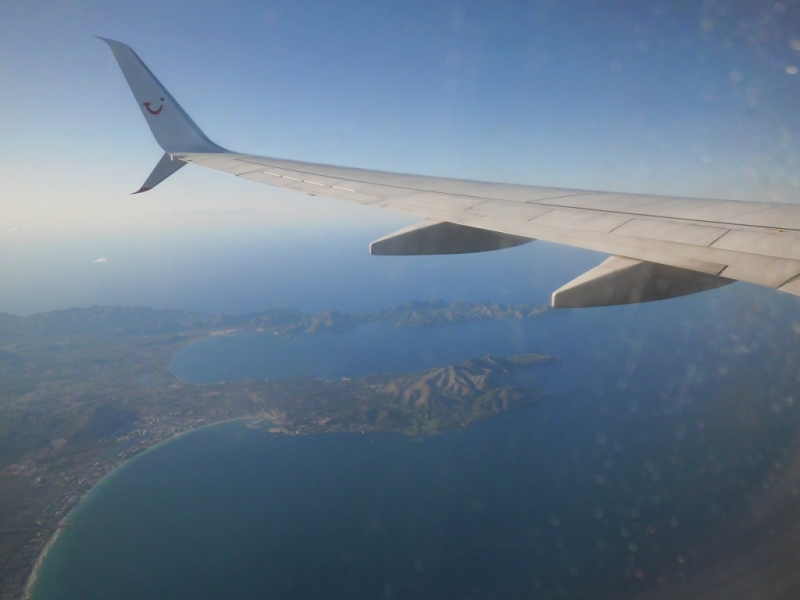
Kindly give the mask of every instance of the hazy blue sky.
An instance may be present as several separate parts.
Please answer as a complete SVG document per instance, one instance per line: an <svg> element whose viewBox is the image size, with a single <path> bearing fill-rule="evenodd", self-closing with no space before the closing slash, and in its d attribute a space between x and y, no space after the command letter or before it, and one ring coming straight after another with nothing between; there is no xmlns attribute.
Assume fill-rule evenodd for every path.
<svg viewBox="0 0 800 600"><path fill-rule="evenodd" d="M92 33L130 43L211 139L236 151L363 167L490 180L612 190L790 201L800 201L800 9L796 2L665 2L569 0L510 2L303 2L228 2L68 0L4 0L0 4L0 175L0 239L24 254L16 239L50 235L55 229L79 237L116 229L157 231L168 237L177 229L263 227L264 233L302 227L304 219L315 218L320 229L374 226L376 238L408 222L409 218L283 191L198 168L188 167L150 193L132 197L161 155L109 50Z"/></svg>

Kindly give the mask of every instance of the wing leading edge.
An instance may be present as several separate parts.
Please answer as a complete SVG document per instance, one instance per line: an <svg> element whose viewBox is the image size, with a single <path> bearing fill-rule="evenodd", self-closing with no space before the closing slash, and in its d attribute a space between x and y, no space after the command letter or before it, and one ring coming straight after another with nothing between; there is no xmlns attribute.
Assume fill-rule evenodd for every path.
<svg viewBox="0 0 800 600"><path fill-rule="evenodd" d="M554 293L553 306L575 307L633 303L670 298L707 290L739 280L800 295L800 205L670 197L493 183L386 172L288 160L231 152L213 143L197 126L129 46L107 40L157 141L166 153L140 192L153 188L188 162L277 187L418 215L426 221L375 242L376 253L415 254L477 252L509 247L537 239L599 251L613 255L612 259L574 280Z"/></svg>

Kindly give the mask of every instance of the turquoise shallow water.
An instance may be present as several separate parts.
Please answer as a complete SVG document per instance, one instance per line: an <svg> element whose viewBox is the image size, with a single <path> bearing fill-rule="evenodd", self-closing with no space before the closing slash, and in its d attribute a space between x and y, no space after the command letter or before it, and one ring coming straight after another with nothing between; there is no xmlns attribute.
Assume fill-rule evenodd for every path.
<svg viewBox="0 0 800 600"><path fill-rule="evenodd" d="M43 564L34 600L110 598L530 598L611 598L681 579L715 557L707 533L722 523L734 529L748 493L758 489L797 431L798 414L781 401L796 388L796 355L790 301L735 287L719 293L641 307L576 312L550 319L404 331L386 327L358 329L341 336L312 336L290 340L241 336L211 340L198 354L184 353L183 376L192 379L217 364L210 380L308 373L325 377L357 376L364 370L404 370L493 352L502 355L525 350L559 354L565 362L533 369L529 378L548 393L545 402L460 431L417 440L395 434L280 437L233 422L205 428L161 445L127 463L93 491L69 518L78 526L64 532ZM352 354L375 337L372 355ZM429 358L416 349L432 349Z"/></svg>

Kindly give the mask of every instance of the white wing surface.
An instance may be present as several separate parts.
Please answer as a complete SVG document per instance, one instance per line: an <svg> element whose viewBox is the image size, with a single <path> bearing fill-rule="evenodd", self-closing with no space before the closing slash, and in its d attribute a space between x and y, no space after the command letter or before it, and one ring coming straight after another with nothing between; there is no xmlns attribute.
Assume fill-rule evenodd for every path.
<svg viewBox="0 0 800 600"><path fill-rule="evenodd" d="M504 184L393 173L327 165L230 152L209 141L129 47L107 39L156 138L172 161L195 164L273 186L421 216L426 222L373 243L373 254L422 254L471 252L504 248L537 239L609 253L613 258L555 292L553 306L576 307L632 303L674 297L717 287L739 280L800 295L800 205L672 197ZM178 169L165 168L163 161L145 185L149 190Z"/></svg>

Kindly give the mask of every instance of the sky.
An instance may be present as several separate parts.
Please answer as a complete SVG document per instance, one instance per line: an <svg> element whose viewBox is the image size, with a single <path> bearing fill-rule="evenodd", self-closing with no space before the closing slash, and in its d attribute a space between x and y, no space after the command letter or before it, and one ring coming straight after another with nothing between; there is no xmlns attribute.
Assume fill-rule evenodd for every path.
<svg viewBox="0 0 800 600"><path fill-rule="evenodd" d="M275 235L295 230L304 241L354 229L375 231L375 239L410 223L408 217L288 192L190 165L149 193L133 196L161 155L108 48L94 34L129 43L211 139L234 151L367 168L495 181L688 196L800 202L800 4L787 2L719 1L550 0L543 2L318 1L236 2L53 0L4 0L0 5L0 176L0 249L14 260L0 261L0 278L32 282L59 262L48 262L63 244L105 239L92 261L111 253L114 238L153 236L166 240L191 234L212 244L227 244L241 232Z"/></svg>

